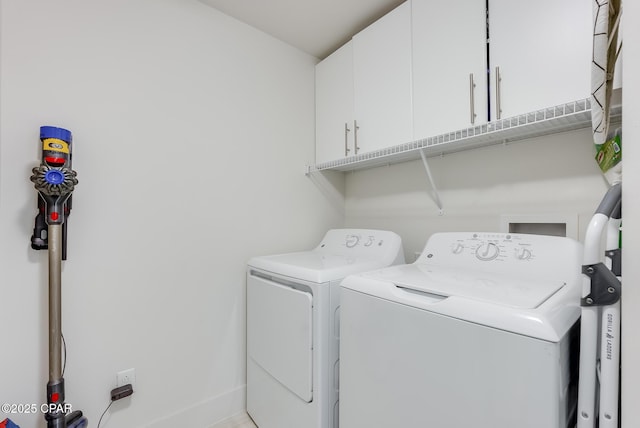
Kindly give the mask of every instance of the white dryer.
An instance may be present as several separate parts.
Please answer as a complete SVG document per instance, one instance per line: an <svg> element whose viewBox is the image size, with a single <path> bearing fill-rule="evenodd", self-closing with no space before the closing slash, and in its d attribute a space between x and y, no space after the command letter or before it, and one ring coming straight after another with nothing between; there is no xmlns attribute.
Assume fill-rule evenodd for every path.
<svg viewBox="0 0 640 428"><path fill-rule="evenodd" d="M393 232L361 229L336 229L328 231L317 247L309 251L252 258L248 263L247 282L247 411L259 428L338 428L338 385L340 281L347 275L404 263L404 257L400 237Z"/></svg>
<svg viewBox="0 0 640 428"><path fill-rule="evenodd" d="M575 412L576 403L579 305L581 292L581 244L568 238L500 233L442 233L431 236L418 260L414 263L347 277L341 284L341 428L431 427L443 428L567 428Z"/></svg>

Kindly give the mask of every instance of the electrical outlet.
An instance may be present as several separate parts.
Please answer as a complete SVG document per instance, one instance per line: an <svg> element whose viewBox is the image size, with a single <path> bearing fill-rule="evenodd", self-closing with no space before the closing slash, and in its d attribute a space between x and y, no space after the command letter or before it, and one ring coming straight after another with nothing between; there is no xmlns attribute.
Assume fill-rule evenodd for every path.
<svg viewBox="0 0 640 428"><path fill-rule="evenodd" d="M116 387L120 387L129 384L131 384L134 391L135 391L136 387L135 383L136 381L135 368L124 370L117 373Z"/></svg>

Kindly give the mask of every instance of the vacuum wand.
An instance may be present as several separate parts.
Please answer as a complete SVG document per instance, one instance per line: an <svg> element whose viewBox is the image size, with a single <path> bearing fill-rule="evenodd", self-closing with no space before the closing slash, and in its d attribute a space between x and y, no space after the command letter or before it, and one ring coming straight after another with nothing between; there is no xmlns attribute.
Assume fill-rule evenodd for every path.
<svg viewBox="0 0 640 428"><path fill-rule="evenodd" d="M62 380L62 364L61 357L62 353L61 344L62 331L61 324L61 254L60 249L61 245L61 225L53 224L48 226L48 234L50 246L48 251L49 259L49 347L49 381Z"/></svg>
<svg viewBox="0 0 640 428"><path fill-rule="evenodd" d="M48 248L49 262L49 380L47 384L47 402L49 411L45 415L48 428L66 428L67 424L64 404L65 398L64 382L62 370L61 273L61 262L63 258L63 226L69 211L67 204L77 183L76 172L71 169L71 132L65 129L47 126L42 126L40 130L40 138L43 144L42 161L40 165L32 170L33 174L30 178L39 194L38 205L39 210L31 246L36 249ZM45 237L43 221L47 226L47 232Z"/></svg>

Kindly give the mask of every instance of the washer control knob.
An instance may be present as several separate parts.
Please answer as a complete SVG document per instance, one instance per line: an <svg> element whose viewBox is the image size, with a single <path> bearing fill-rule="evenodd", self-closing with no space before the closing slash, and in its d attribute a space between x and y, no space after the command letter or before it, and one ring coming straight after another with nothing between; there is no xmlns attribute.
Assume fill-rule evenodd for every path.
<svg viewBox="0 0 640 428"><path fill-rule="evenodd" d="M452 245L452 253L457 255L462 253L464 249L464 245L462 243L458 242L457 242Z"/></svg>
<svg viewBox="0 0 640 428"><path fill-rule="evenodd" d="M500 250L496 244L492 242L484 243L479 245L476 249L475 253L477 258L482 261L489 261L494 259L498 257Z"/></svg>
<svg viewBox="0 0 640 428"><path fill-rule="evenodd" d="M348 248L352 248L356 246L359 242L360 238L358 235L348 235L347 234L345 243Z"/></svg>
<svg viewBox="0 0 640 428"><path fill-rule="evenodd" d="M528 260L532 257L532 253L529 249L525 248L519 248L517 249L516 250L516 258L519 260Z"/></svg>

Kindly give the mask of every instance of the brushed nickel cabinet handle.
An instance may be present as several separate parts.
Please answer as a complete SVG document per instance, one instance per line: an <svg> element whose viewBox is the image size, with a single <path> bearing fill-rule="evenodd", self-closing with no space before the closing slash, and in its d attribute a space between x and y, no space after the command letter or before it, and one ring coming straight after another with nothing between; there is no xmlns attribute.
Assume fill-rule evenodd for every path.
<svg viewBox="0 0 640 428"><path fill-rule="evenodd" d="M469 82L470 104L470 123L473 125L475 122L476 115L475 110L475 98L474 96L476 84L475 85L473 73L469 73Z"/></svg>
<svg viewBox="0 0 640 428"><path fill-rule="evenodd" d="M502 111L501 106L501 81L500 68L497 66L495 70L496 76L496 115L497 119L501 119L501 115Z"/></svg>
<svg viewBox="0 0 640 428"><path fill-rule="evenodd" d="M358 133L359 127L357 124L357 120L354 120L354 142L355 154L357 154L360 148L358 145Z"/></svg>
<svg viewBox="0 0 640 428"><path fill-rule="evenodd" d="M345 121L344 128L344 141L345 157L347 157L350 150L348 147L348 134L351 130L348 127L348 125Z"/></svg>

